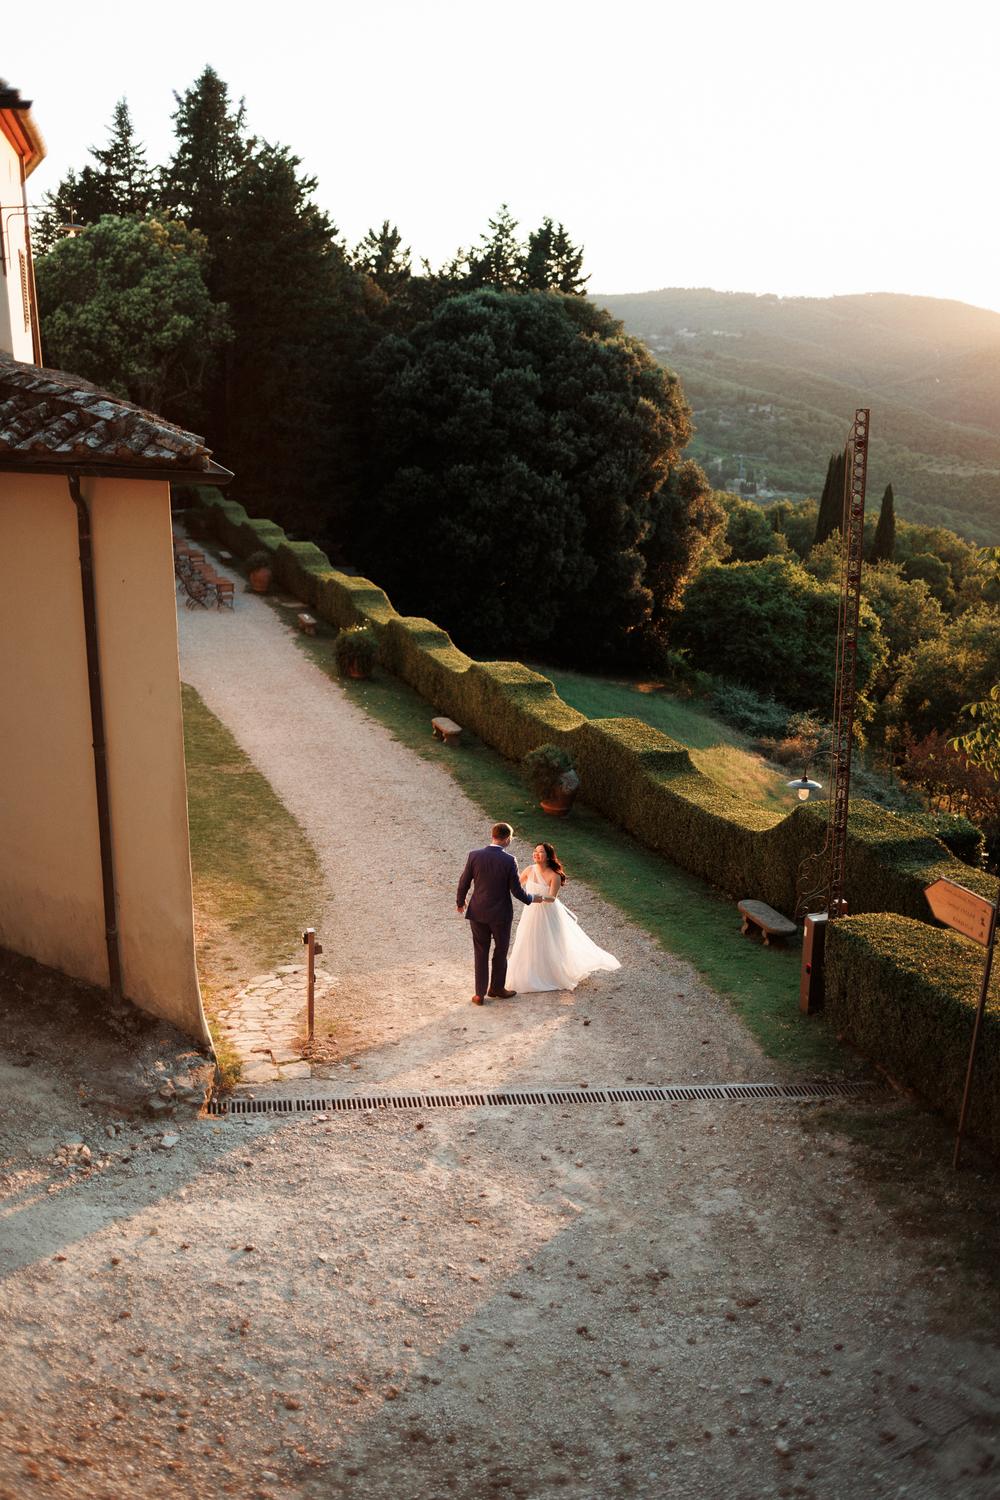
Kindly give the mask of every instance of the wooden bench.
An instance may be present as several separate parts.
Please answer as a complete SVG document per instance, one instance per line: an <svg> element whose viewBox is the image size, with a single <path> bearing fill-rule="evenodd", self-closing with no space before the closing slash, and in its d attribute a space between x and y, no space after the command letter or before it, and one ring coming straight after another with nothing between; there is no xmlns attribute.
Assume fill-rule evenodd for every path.
<svg viewBox="0 0 1000 1500"><path fill-rule="evenodd" d="M317 624L316 619L306 612L296 614L296 623L299 630L305 634L311 636L316 636Z"/></svg>
<svg viewBox="0 0 1000 1500"><path fill-rule="evenodd" d="M763 944L768 947L771 936L783 938L796 935L796 924L765 903L754 900L740 900L738 904L738 909L742 915L742 934L749 934L753 926L759 928L763 937Z"/></svg>
<svg viewBox="0 0 1000 1500"><path fill-rule="evenodd" d="M432 730L434 737L449 745L458 745L463 728L449 718L440 716L432 719Z"/></svg>

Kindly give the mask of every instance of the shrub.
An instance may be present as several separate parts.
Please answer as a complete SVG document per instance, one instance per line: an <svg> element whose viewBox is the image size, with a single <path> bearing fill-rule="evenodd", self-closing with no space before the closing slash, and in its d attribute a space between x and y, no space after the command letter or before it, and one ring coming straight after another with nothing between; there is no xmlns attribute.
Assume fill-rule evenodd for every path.
<svg viewBox="0 0 1000 1500"><path fill-rule="evenodd" d="M788 710L771 697L766 697L747 687L720 678L710 691L709 704L726 722L752 736L779 739L785 736L789 719Z"/></svg>
<svg viewBox="0 0 1000 1500"><path fill-rule="evenodd" d="M913 1088L949 1118L957 1121L984 958L984 949L957 934L894 914L866 915L843 918L829 925L826 940L826 1010L839 1031L896 1079ZM968 1128L995 1152L1000 1151L1000 973L995 968L980 1038Z"/></svg>
<svg viewBox="0 0 1000 1500"><path fill-rule="evenodd" d="M535 748L525 756L523 762L529 782L536 797L541 801L549 796L565 774L573 769L572 761L566 751L555 745L547 743Z"/></svg>
<svg viewBox="0 0 1000 1500"><path fill-rule="evenodd" d="M378 642L374 633L368 626L353 626L341 630L333 644L333 655L340 675L369 676L378 656Z"/></svg>
<svg viewBox="0 0 1000 1500"><path fill-rule="evenodd" d="M249 574L259 569L270 568L274 565L272 556L268 551L261 549L250 553L245 559L245 566Z"/></svg>
<svg viewBox="0 0 1000 1500"><path fill-rule="evenodd" d="M974 869L982 869L985 855L986 844L983 832L962 815L943 812L919 812L908 814L909 818L917 823L938 840L960 860Z"/></svg>

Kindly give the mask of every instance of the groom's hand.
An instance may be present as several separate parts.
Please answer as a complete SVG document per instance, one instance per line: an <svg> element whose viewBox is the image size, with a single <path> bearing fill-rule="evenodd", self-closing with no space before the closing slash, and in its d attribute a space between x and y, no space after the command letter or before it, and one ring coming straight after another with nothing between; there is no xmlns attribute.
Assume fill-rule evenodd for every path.
<svg viewBox="0 0 1000 1500"><path fill-rule="evenodd" d="M465 906L456 904L456 909L458 915L463 915L465 911Z"/></svg>

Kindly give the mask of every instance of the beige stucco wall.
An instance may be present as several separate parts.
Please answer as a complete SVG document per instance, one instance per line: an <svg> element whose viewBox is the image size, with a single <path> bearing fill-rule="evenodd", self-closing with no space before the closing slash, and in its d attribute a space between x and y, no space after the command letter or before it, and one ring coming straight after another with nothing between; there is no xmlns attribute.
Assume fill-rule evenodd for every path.
<svg viewBox="0 0 1000 1500"><path fill-rule="evenodd" d="M19 254L28 257L27 221L23 173L21 158L4 134L0 131L0 204L3 210L3 235L4 249L3 266L0 272L0 347L18 359L29 362L33 360L33 333L30 321L25 321Z"/></svg>
<svg viewBox="0 0 1000 1500"><path fill-rule="evenodd" d="M108 978L75 507L63 477L0 475L0 944L91 983L106 984ZM159 482L83 479L83 492L91 508L120 940L125 992L136 1004L206 1042L208 1038L196 975L168 484Z"/></svg>

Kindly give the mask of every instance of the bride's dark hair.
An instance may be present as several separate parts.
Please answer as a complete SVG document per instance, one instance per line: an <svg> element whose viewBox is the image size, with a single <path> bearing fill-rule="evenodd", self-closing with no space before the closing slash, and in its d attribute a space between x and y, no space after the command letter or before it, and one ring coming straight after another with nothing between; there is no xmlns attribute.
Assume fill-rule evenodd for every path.
<svg viewBox="0 0 1000 1500"><path fill-rule="evenodd" d="M567 877L564 869L556 854L554 846L543 841L541 845L545 852L547 867L559 874L561 885L566 883Z"/></svg>

